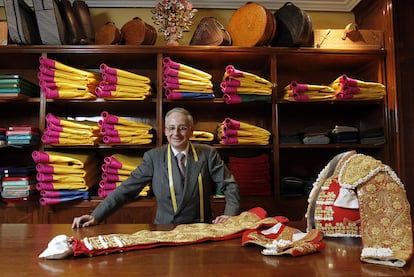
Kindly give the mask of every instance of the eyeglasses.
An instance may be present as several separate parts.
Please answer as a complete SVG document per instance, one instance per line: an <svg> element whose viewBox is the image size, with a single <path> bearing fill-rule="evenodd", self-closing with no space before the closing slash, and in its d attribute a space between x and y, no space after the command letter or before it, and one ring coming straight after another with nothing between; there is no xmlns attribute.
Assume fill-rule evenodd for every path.
<svg viewBox="0 0 414 277"><path fill-rule="evenodd" d="M177 130L180 132L187 132L189 129L189 127L184 125L179 125L181 126L167 126L166 128L169 132L173 132Z"/></svg>

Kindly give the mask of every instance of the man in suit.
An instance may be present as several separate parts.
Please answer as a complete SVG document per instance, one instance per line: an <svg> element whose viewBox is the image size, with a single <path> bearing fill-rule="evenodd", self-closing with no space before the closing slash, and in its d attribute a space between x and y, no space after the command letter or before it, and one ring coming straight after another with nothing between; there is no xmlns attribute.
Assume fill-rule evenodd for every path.
<svg viewBox="0 0 414 277"><path fill-rule="evenodd" d="M90 215L84 215L74 218L72 228L85 227L95 225L107 217L118 208L128 199L133 198L150 182L157 201L157 209L154 224L182 224L202 222L222 223L230 217L239 214L240 203L239 188L233 176L219 155L216 149L210 146L202 144L192 144L189 140L193 132L193 117L188 111L182 108L174 108L165 115L165 127L164 131L169 144L149 150L144 154L142 162L120 186L103 200ZM213 218L210 200L210 195L216 188L225 195L226 202L224 214ZM179 163L175 156L181 153L185 154L184 159L185 172L181 173Z"/></svg>

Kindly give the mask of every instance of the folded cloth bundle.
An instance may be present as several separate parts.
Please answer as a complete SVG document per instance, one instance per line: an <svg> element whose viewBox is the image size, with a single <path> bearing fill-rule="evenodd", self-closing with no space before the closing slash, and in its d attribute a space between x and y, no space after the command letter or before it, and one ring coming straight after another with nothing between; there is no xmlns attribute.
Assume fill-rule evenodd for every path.
<svg viewBox="0 0 414 277"><path fill-rule="evenodd" d="M271 227L263 230L256 229L244 232L242 238L242 245L247 246L253 244L264 247L261 253L268 256L278 256L282 255L301 256L313 253L322 250L325 246L324 242L322 241L323 235L320 231L313 229L305 233L295 228L286 225L280 222Z"/></svg>
<svg viewBox="0 0 414 277"><path fill-rule="evenodd" d="M385 96L386 92L385 87L383 84L375 82L368 82L356 79L353 79L344 74L340 76L334 81L330 85L335 91L335 95L336 99L343 100L349 99L360 100L374 100L381 99Z"/></svg>
<svg viewBox="0 0 414 277"><path fill-rule="evenodd" d="M27 126L9 126L6 131L5 133L7 140L7 144L10 145L15 145L19 146L28 145L36 145L39 143L40 139L40 131L37 127Z"/></svg>
<svg viewBox="0 0 414 277"><path fill-rule="evenodd" d="M98 143L100 139L99 128L96 122L85 120L80 121L71 119L65 119L54 115L49 112L46 116L46 127L42 136L41 139L44 144L59 145L94 145Z"/></svg>
<svg viewBox="0 0 414 277"><path fill-rule="evenodd" d="M287 101L297 102L302 101L318 101L335 100L335 90L329 86L321 85L310 84L306 84L300 83L296 81L292 81L291 83L284 88L284 94L283 99Z"/></svg>
<svg viewBox="0 0 414 277"><path fill-rule="evenodd" d="M41 197L39 201L40 201L41 205L45 206L46 205L52 205L57 204L63 202L76 200L81 199L85 200L89 199L89 193L88 191L78 190L42 190L40 193Z"/></svg>
<svg viewBox="0 0 414 277"><path fill-rule="evenodd" d="M211 132L204 131L194 130L192 135L190 138L191 141L197 143L212 143L214 139L214 134L210 133Z"/></svg>
<svg viewBox="0 0 414 277"><path fill-rule="evenodd" d="M104 162L101 166L102 172L101 176L102 180L99 184L98 195L99 196L104 198L117 187L122 184L122 181L126 180L134 169L142 163L142 157L138 156L134 156L122 154L114 154L104 158ZM150 188L148 184L138 196L147 196Z"/></svg>
<svg viewBox="0 0 414 277"><path fill-rule="evenodd" d="M334 143L358 143L359 141L359 129L355 127L351 126L348 126L336 125L334 129L332 129L330 133Z"/></svg>
<svg viewBox="0 0 414 277"><path fill-rule="evenodd" d="M284 223L288 221L285 217L267 217L266 211L261 208L253 208L238 215L230 218L225 223L213 224L205 223L183 224L176 226L174 229L166 231L156 231L144 230L138 231L132 234L109 234L90 237L86 237L83 239L78 239L74 237L69 237L63 234L55 237L48 243L47 247L39 256L39 258L50 259L64 259L73 256L94 256L106 254L159 247L187 245L209 241L220 241L230 239L239 238L243 236L243 232L274 225L280 222Z"/></svg>
<svg viewBox="0 0 414 277"><path fill-rule="evenodd" d="M245 144L264 145L268 145L269 143L271 133L265 129L251 124L235 120L230 118L226 118L218 127L217 134L221 144Z"/></svg>
<svg viewBox="0 0 414 277"><path fill-rule="evenodd" d="M135 145L148 144L152 143L153 137L153 127L148 124L134 121L111 114L104 110L101 114L102 118L98 123L103 142L106 144L128 144Z"/></svg>
<svg viewBox="0 0 414 277"><path fill-rule="evenodd" d="M225 103L230 104L235 104L244 102L261 101L267 101L271 100L272 90L274 86L271 82L255 74L254 74L236 69L233 65L228 65L224 74L223 79L220 85L223 96Z"/></svg>
<svg viewBox="0 0 414 277"><path fill-rule="evenodd" d="M307 213L306 213L308 229L316 229L323 232L324 236L335 237L361 237L362 245L361 261L369 263L380 264L396 267L403 267L412 256L413 250L412 224L409 204L404 186L393 170L382 162L364 154L359 154L354 151L347 151L339 154L332 158L319 174L309 195Z"/></svg>
<svg viewBox="0 0 414 277"><path fill-rule="evenodd" d="M99 85L95 90L96 94L100 97L105 99L120 100L144 100L152 95L151 79L149 77L138 74L125 70L117 68L111 67L103 63L100 65L100 69L102 76L102 80Z"/></svg>
<svg viewBox="0 0 414 277"><path fill-rule="evenodd" d="M40 63L38 76L41 92L49 99L96 99L95 89L101 80L100 74L84 70L69 66L55 60L42 56L38 59Z"/></svg>
<svg viewBox="0 0 414 277"><path fill-rule="evenodd" d="M166 99L210 99L215 97L213 90L213 85L211 80L212 76L204 71L174 61L169 57L165 57L163 60L163 83Z"/></svg>
<svg viewBox="0 0 414 277"><path fill-rule="evenodd" d="M269 157L266 153L261 155L252 157L235 157L233 156L229 157L229 168L237 182L240 188L240 195L271 195L271 179Z"/></svg>
<svg viewBox="0 0 414 277"><path fill-rule="evenodd" d="M37 172L36 177L37 181L36 188L41 193L40 203L43 205L49 205L76 199L86 199L90 196L88 190L99 182L99 173L98 160L93 153L70 153L51 151L32 151L32 157L36 165ZM63 193L60 191L66 191Z"/></svg>

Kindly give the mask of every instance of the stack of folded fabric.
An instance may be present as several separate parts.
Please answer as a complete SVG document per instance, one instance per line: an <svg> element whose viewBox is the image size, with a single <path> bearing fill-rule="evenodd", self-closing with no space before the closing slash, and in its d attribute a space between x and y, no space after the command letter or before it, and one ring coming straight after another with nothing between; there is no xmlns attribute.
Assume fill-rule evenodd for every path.
<svg viewBox="0 0 414 277"><path fill-rule="evenodd" d="M9 126L6 132L7 140L7 144L13 146L24 146L37 145L40 141L40 131L37 127L29 126Z"/></svg>
<svg viewBox="0 0 414 277"><path fill-rule="evenodd" d="M11 202L18 201L23 201L31 199L33 196L37 195L37 190L35 189L36 181L36 170L34 165L27 165L25 166L10 166L2 167L0 171L0 175L2 191L1 194L3 201Z"/></svg>
<svg viewBox="0 0 414 277"><path fill-rule="evenodd" d="M102 79L95 91L97 96L105 99L120 100L144 100L152 95L151 81L149 77L144 76L124 70L116 68L110 67L105 64L101 64L100 68Z"/></svg>
<svg viewBox="0 0 414 277"><path fill-rule="evenodd" d="M336 125L334 129L331 130L331 136L334 143L359 143L359 129L355 127L349 126L342 126Z"/></svg>
<svg viewBox="0 0 414 277"><path fill-rule="evenodd" d="M40 91L39 86L16 74L0 74L0 99L23 99L31 97L39 97L39 93Z"/></svg>
<svg viewBox="0 0 414 277"><path fill-rule="evenodd" d="M96 97L95 90L101 80L100 73L93 72L80 69L69 66L55 60L41 56L39 60L40 62L38 78L41 90L47 99L95 99Z"/></svg>
<svg viewBox="0 0 414 277"><path fill-rule="evenodd" d="M204 131L194 130L192 136L190 137L190 141L194 143L201 143L208 144L212 144L214 140L214 134L211 133L207 131Z"/></svg>
<svg viewBox="0 0 414 277"><path fill-rule="evenodd" d="M119 186L121 185L122 181L126 180L134 169L139 166L142 161L142 157L126 155L122 154L114 154L104 158L104 162L101 167L102 169L101 180L99 184L98 196L104 198ZM148 196L150 188L148 184L139 194L138 196Z"/></svg>
<svg viewBox="0 0 414 277"><path fill-rule="evenodd" d="M2 147L6 147L7 145L7 138L6 133L7 129L1 127L0 130L0 148Z"/></svg>
<svg viewBox="0 0 414 277"><path fill-rule="evenodd" d="M307 84L300 83L295 81L293 81L284 88L284 93L283 100L294 102L307 101L320 101L335 100L335 91L332 87L323 85Z"/></svg>
<svg viewBox="0 0 414 277"><path fill-rule="evenodd" d="M268 154L263 154L258 156L252 157L229 157L229 168L237 182L239 186L241 195L271 195L271 179L269 158Z"/></svg>
<svg viewBox="0 0 414 277"><path fill-rule="evenodd" d="M263 101L270 101L271 99L273 84L269 81L255 74L254 74L236 69L233 65L228 65L224 74L222 83L220 84L224 99L226 104L235 104L244 102Z"/></svg>
<svg viewBox="0 0 414 277"><path fill-rule="evenodd" d="M331 142L330 133L331 129L323 126L311 126L302 131L301 134L303 144L328 144Z"/></svg>
<svg viewBox="0 0 414 277"><path fill-rule="evenodd" d="M56 116L50 113L46 114L46 127L41 138L41 139L44 144L57 145L95 145L99 142L100 138L99 127L97 123L92 121L86 120L79 120L67 119Z"/></svg>
<svg viewBox="0 0 414 277"><path fill-rule="evenodd" d="M173 61L171 58L167 57L163 59L163 85L165 92L166 99L211 99L215 97L213 90L213 85L211 80L212 76L205 72L183 64Z"/></svg>
<svg viewBox="0 0 414 277"><path fill-rule="evenodd" d="M237 144L244 145L242 144L264 145L268 145L269 143L271 133L265 129L251 124L235 120L230 118L226 118L219 126L217 135L219 139L221 144Z"/></svg>
<svg viewBox="0 0 414 277"><path fill-rule="evenodd" d="M98 123L102 137L103 142L106 144L126 144L137 145L148 144L152 143L154 134L153 133L153 127L150 125L145 123L133 121L128 119L111 114L105 111L101 112L102 119Z"/></svg>
<svg viewBox="0 0 414 277"><path fill-rule="evenodd" d="M98 160L94 154L90 153L69 153L50 151L33 151L32 157L36 165L37 174L36 175L37 182L36 189L40 191L40 203L43 205L50 205L78 199L88 199L91 188L98 184L100 171L98 164Z"/></svg>
<svg viewBox="0 0 414 277"><path fill-rule="evenodd" d="M359 135L361 144L369 144L380 145L385 143L384 129L382 128L371 128L373 129L369 129L361 131L360 131Z"/></svg>
<svg viewBox="0 0 414 277"><path fill-rule="evenodd" d="M341 100L351 99L358 100L376 100L381 99L386 95L385 87L383 84L375 82L368 82L351 78L344 74L339 77L333 82L329 85L335 90L335 95L336 99Z"/></svg>

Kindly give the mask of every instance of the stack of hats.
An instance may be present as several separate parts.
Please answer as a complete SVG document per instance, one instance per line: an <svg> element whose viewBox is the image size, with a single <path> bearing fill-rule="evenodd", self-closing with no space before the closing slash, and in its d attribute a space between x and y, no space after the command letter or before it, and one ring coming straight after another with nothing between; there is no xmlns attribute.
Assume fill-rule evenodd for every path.
<svg viewBox="0 0 414 277"><path fill-rule="evenodd" d="M283 100L295 102L306 101L318 101L335 100L335 93L334 89L329 86L323 85L308 84L300 83L296 81L292 81L291 83L284 88L284 93Z"/></svg>
<svg viewBox="0 0 414 277"><path fill-rule="evenodd" d="M258 156L252 157L229 157L229 168L237 182L239 186L241 195L271 195L271 179L269 157L266 153Z"/></svg>
<svg viewBox="0 0 414 277"><path fill-rule="evenodd" d="M269 143L271 133L265 129L251 124L235 120L230 118L226 118L219 126L217 135L219 139L221 144L239 144L268 145Z"/></svg>
<svg viewBox="0 0 414 277"><path fill-rule="evenodd" d="M110 67L105 64L101 64L100 68L102 79L95 91L97 96L105 99L120 100L144 100L152 95L151 81L149 77L144 76L124 70L117 68Z"/></svg>
<svg viewBox="0 0 414 277"><path fill-rule="evenodd" d="M40 141L40 132L39 128L31 126L9 126L6 132L7 140L7 145L14 146L24 146L37 145Z"/></svg>
<svg viewBox="0 0 414 277"><path fill-rule="evenodd" d="M41 56L39 60L40 62L38 78L41 91L47 99L96 99L95 89L101 80L100 73L92 72L72 67L52 59Z"/></svg>
<svg viewBox="0 0 414 277"><path fill-rule="evenodd" d="M85 120L80 121L71 119L65 119L54 115L49 112L46 116L46 127L43 134L41 139L44 144L57 145L94 145L99 143L100 137L99 131L99 127L96 122Z"/></svg>
<svg viewBox="0 0 414 277"><path fill-rule="evenodd" d="M41 205L50 205L78 199L89 199L89 190L99 182L99 172L98 160L93 153L69 153L50 151L33 151L32 157L36 165L37 174L36 175L37 182L36 187L40 192L40 201Z"/></svg>
<svg viewBox="0 0 414 277"><path fill-rule="evenodd" d="M336 99L343 100L347 99L362 100L376 100L381 99L386 95L385 87L383 84L375 82L368 82L351 78L344 74L343 74L334 81L330 85L335 91L335 95Z"/></svg>
<svg viewBox="0 0 414 277"><path fill-rule="evenodd" d="M122 154L114 154L104 158L104 162L101 167L102 171L101 177L102 179L99 184L98 196L104 198L115 189L122 184L122 181L126 180L134 169L142 163L142 157L126 155ZM139 196L148 196L150 188L148 184L139 194Z"/></svg>
<svg viewBox="0 0 414 277"><path fill-rule="evenodd" d="M233 65L228 65L224 74L222 83L220 84L224 99L227 104L235 104L244 102L261 101L270 101L271 99L273 84L269 81L255 74L254 74L236 69Z"/></svg>
<svg viewBox="0 0 414 277"><path fill-rule="evenodd" d="M108 113L106 110L101 113L102 119L98 123L102 137L103 142L106 144L128 144L137 145L148 144L152 143L154 134L153 133L153 127L148 124L134 121Z"/></svg>
<svg viewBox="0 0 414 277"><path fill-rule="evenodd" d="M34 165L28 165L24 166L9 166L0 168L1 191L1 195L4 201L9 202L22 201L30 199L33 196L37 194L36 185L36 170Z"/></svg>
<svg viewBox="0 0 414 277"><path fill-rule="evenodd" d="M163 59L163 85L165 92L166 99L211 99L215 97L213 90L213 85L211 80L212 76L205 72L183 64L173 61L171 58L167 57Z"/></svg>

